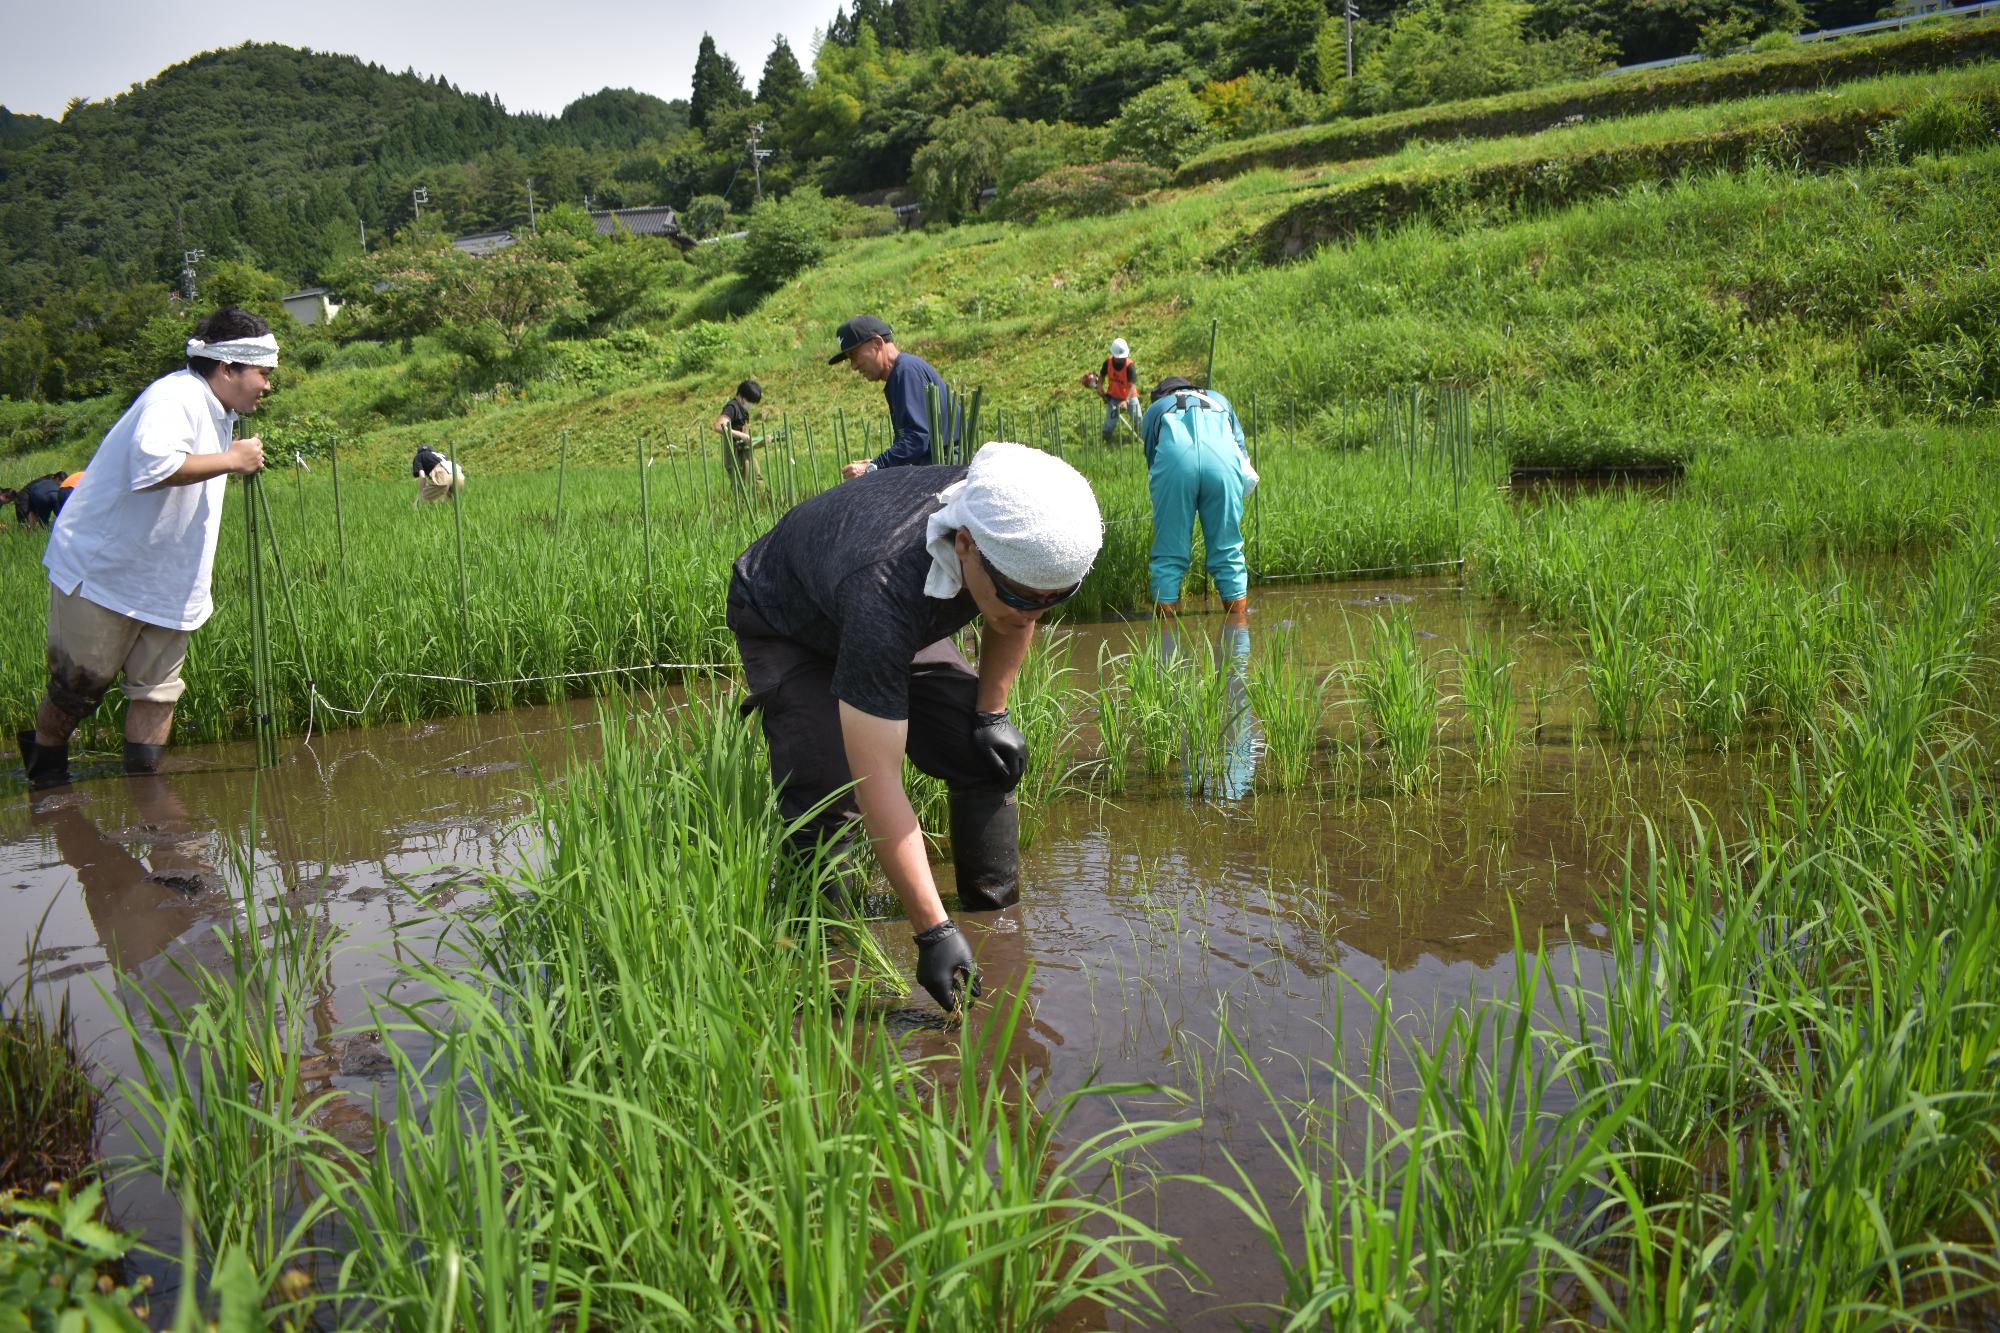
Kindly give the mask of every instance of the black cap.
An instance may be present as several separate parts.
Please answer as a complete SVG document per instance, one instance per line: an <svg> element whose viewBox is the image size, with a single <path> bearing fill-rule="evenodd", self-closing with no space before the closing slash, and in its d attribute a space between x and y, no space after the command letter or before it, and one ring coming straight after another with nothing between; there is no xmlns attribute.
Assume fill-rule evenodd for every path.
<svg viewBox="0 0 2000 1333"><path fill-rule="evenodd" d="M1187 379L1177 376L1170 376L1160 381L1151 392L1150 401L1157 401L1168 394L1181 390L1186 390L1195 387Z"/></svg>
<svg viewBox="0 0 2000 1333"><path fill-rule="evenodd" d="M827 361L829 365L837 364L846 358L852 349L876 337L891 341L892 331L889 325L874 316L860 315L848 320L840 325L837 331L840 350Z"/></svg>

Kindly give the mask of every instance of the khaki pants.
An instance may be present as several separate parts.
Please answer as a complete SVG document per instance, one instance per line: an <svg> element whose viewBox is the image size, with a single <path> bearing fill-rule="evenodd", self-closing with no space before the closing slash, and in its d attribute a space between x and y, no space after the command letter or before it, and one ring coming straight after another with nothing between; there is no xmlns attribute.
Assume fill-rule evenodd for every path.
<svg viewBox="0 0 2000 1333"><path fill-rule="evenodd" d="M187 655L190 631L170 629L133 619L89 601L80 592L64 593L52 584L46 655L53 693L71 695L70 700L57 699L70 712L88 712L123 674L122 689L129 701L172 704L182 696L185 686L181 674ZM66 706L73 702L88 704L81 711Z"/></svg>

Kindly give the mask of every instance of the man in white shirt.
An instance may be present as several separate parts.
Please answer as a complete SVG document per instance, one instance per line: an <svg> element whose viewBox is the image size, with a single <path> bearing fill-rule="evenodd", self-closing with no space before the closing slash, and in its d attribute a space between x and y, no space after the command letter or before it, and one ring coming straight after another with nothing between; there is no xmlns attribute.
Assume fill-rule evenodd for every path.
<svg viewBox="0 0 2000 1333"><path fill-rule="evenodd" d="M154 773L169 737L189 637L211 614L210 584L227 476L255 474L264 463L260 439L231 440L236 416L254 412L268 389L279 349L264 319L231 307L204 319L187 344L187 368L153 381L106 435L53 529L44 559L52 587L47 652L49 683L30 729L18 737L30 784L42 788L68 781L68 739L120 677L127 701L124 758L127 773Z"/></svg>

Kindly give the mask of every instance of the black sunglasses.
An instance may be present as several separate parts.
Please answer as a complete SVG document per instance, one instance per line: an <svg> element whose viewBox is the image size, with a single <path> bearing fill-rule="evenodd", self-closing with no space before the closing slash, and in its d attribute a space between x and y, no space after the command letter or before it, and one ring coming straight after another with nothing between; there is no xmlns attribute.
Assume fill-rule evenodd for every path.
<svg viewBox="0 0 2000 1333"><path fill-rule="evenodd" d="M996 595L1006 606L1023 611L1040 611L1054 607L1074 596L1081 586L1080 582L1066 590L1030 596L1018 591L998 572L984 553L979 551L980 561L992 584Z"/></svg>

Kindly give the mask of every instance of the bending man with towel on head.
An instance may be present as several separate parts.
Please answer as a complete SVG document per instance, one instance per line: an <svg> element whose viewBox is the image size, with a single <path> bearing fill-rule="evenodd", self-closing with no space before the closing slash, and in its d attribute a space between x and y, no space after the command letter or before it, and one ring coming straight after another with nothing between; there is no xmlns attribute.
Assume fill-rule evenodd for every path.
<svg viewBox="0 0 2000 1333"><path fill-rule="evenodd" d="M68 780L68 740L122 674L126 700L124 763L127 773L153 773L168 741L190 634L211 615L210 581L228 475L256 473L265 463L259 439L231 440L236 417L255 411L269 388L279 349L264 319L230 307L204 319L186 345L187 367L151 383L105 436L56 524L43 559L52 585L47 647L49 682L31 728L18 737L31 786L55 786Z"/></svg>
<svg viewBox="0 0 2000 1333"><path fill-rule="evenodd" d="M947 1011L978 989L972 953L944 910L902 777L903 757L950 786L950 829L960 902L967 910L1001 909L1018 899L1018 815L1013 793L1027 763L1026 745L1005 707L1040 616L1075 593L1102 545L1103 522L1089 483L1063 460L1021 444L989 442L968 465L882 469L803 501L738 558L732 576L726 615L742 656L749 695L743 709L760 712L780 812L797 820L854 780L803 832L797 852L846 848L864 830L917 937L919 981ZM949 639L975 619L982 621L978 670L968 666Z"/></svg>

